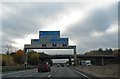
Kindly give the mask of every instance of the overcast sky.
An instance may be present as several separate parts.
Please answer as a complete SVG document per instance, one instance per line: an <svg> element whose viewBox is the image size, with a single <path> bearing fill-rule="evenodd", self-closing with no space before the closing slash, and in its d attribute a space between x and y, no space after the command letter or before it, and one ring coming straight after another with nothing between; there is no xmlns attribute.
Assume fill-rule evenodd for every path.
<svg viewBox="0 0 120 79"><path fill-rule="evenodd" d="M2 3L2 7L0 11L0 15L2 15L2 33L0 34L2 41L2 46L9 45L9 44L17 48L19 48L23 49L24 45L25 44L29 44L31 43L31 39L37 39L39 35L38 36L39 31L43 30L46 31L56 31L56 30L61 32L61 37L68 37L69 39L69 45L76 45L77 47L77 53L82 54L87 51L91 50L95 50L99 48L118 48L118 2L97 2L93 1L95 2L25 2L6 2ZM74 52L70 50L45 50L41 50L39 51L44 51L50 54L61 54L61 52L67 54L67 53L71 54Z"/></svg>

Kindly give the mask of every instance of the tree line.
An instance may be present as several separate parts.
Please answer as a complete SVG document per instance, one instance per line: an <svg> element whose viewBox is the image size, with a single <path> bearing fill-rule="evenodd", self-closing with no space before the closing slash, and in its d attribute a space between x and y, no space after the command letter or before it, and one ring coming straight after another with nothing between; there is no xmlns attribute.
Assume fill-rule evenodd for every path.
<svg viewBox="0 0 120 79"><path fill-rule="evenodd" d="M104 51L102 48L97 49L99 50L93 50L86 52L85 51L85 55L118 55L118 50L120 49L114 49L108 48L110 49L106 48Z"/></svg>
<svg viewBox="0 0 120 79"><path fill-rule="evenodd" d="M2 59L1 63L2 61L2 66L11 66L24 65L24 62L25 54L23 50L20 49L15 52L12 52L8 54L9 53L4 54L0 54L0 58ZM30 50L27 54L27 61L28 63L26 64L31 65L38 65L38 64L40 61L39 57L44 55L48 55L43 52L37 52L33 50ZM50 59L46 60L44 61L47 61L51 66L53 63L51 59Z"/></svg>
<svg viewBox="0 0 120 79"><path fill-rule="evenodd" d="M99 50L94 50L86 52L85 55L114 55L116 57L114 58L105 58L107 59L104 58L105 65L106 64L116 64L120 63L120 49L110 49L112 48L108 49L107 48L103 50L102 48L97 49ZM101 59L93 58L95 59L91 58L93 64L98 65L101 63Z"/></svg>

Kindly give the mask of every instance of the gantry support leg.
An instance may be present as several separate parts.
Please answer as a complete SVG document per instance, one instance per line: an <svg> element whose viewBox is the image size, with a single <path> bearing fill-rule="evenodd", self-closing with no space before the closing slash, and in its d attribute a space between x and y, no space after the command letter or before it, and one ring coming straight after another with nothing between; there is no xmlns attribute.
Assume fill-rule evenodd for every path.
<svg viewBox="0 0 120 79"><path fill-rule="evenodd" d="M27 65L27 50L28 49L24 48L24 54L25 52L24 59L24 64L26 68Z"/></svg>
<svg viewBox="0 0 120 79"><path fill-rule="evenodd" d="M74 46L74 65L78 64L77 63L77 59L76 50L76 46Z"/></svg>
<svg viewBox="0 0 120 79"><path fill-rule="evenodd" d="M69 65L73 64L71 62L71 58L69 58Z"/></svg>

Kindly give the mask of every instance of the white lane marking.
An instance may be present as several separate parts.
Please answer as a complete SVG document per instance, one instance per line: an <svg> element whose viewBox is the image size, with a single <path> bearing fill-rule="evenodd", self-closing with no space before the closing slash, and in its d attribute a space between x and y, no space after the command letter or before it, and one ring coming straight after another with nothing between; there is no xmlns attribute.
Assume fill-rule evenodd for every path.
<svg viewBox="0 0 120 79"><path fill-rule="evenodd" d="M91 78L82 73L78 71L73 69L75 72L76 72L89 79L91 79Z"/></svg>
<svg viewBox="0 0 120 79"><path fill-rule="evenodd" d="M28 71L35 70L33 69L29 69L31 70L27 70L15 72L10 73L2 74L3 76L6 75L19 73Z"/></svg>
<svg viewBox="0 0 120 79"><path fill-rule="evenodd" d="M22 72L26 72L24 71L20 71L18 72L14 72L10 73L2 74L4 76L5 75L14 74Z"/></svg>
<svg viewBox="0 0 120 79"><path fill-rule="evenodd" d="M14 76L17 77L22 77L20 76Z"/></svg>
<svg viewBox="0 0 120 79"><path fill-rule="evenodd" d="M48 77L51 77L51 75L48 75Z"/></svg>

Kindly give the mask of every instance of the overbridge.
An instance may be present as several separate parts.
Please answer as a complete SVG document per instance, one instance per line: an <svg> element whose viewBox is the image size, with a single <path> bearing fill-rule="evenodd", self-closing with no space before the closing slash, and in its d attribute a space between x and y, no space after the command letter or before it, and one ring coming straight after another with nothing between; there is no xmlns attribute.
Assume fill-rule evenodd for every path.
<svg viewBox="0 0 120 79"><path fill-rule="evenodd" d="M77 60L76 51L76 46L75 45L73 46L69 46L65 47L67 46L63 47L41 47L40 45L36 45L26 44L24 47L24 51L26 52L25 55L25 63L27 63L27 49L73 49L74 53L73 55L60 55L56 56L56 55L51 56L53 55L49 56L43 56L42 59L67 59L68 57L69 61L71 62L71 58L69 57L75 58L74 59L74 63L77 64ZM70 65L72 64L70 62Z"/></svg>
<svg viewBox="0 0 120 79"><path fill-rule="evenodd" d="M108 58L113 59L117 58L116 57L115 55L87 55L79 54L75 56L78 58L82 58L86 59L84 58L90 59L94 59L92 58L99 59L101 60L101 65L104 65L104 59L110 59ZM50 55L38 57L41 59L69 59L69 65L71 65L71 59L74 58L74 55L70 54L62 54L64 55L60 54L62 55Z"/></svg>

